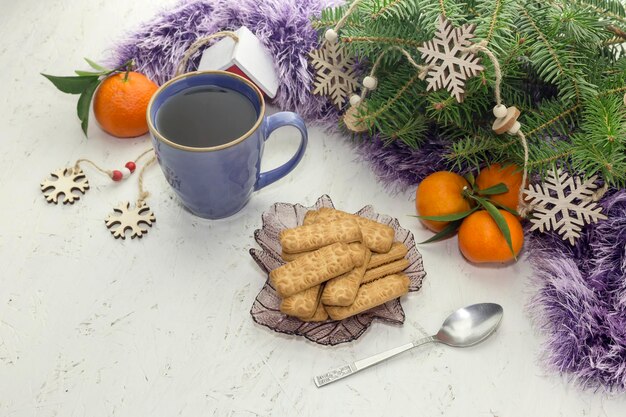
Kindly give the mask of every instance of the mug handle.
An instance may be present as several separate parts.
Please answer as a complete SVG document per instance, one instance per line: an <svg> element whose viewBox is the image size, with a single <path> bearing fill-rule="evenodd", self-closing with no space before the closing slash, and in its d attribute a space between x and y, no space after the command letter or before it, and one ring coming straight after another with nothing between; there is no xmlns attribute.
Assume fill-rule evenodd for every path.
<svg viewBox="0 0 626 417"><path fill-rule="evenodd" d="M258 190L282 178L295 168L302 158L308 142L308 136L306 127L302 118L294 112L280 112L275 114L271 115L266 118L264 140L267 140L273 131L284 126L291 126L295 127L300 131L301 137L299 148L293 157L284 164L276 168L266 172L260 173L255 185L254 190Z"/></svg>

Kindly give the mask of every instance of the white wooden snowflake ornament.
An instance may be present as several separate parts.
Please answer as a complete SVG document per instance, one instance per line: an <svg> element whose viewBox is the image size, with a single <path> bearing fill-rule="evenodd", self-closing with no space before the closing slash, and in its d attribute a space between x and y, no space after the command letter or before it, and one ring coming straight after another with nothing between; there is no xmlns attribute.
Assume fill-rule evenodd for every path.
<svg viewBox="0 0 626 417"><path fill-rule="evenodd" d="M474 36L475 25L464 25L459 28L454 28L451 23L443 16L439 16L438 27L434 38L418 48L424 61L433 67L428 71L426 81L428 82L427 91L435 91L446 88L459 103L463 101L465 90L465 81L481 72L484 68L480 63L480 58L466 49L474 44L470 41Z"/></svg>
<svg viewBox="0 0 626 417"><path fill-rule="evenodd" d="M63 204L71 204L80 199L80 194L73 192L76 191L84 195L89 188L89 184L83 171L79 168L62 168L55 171L50 174L51 178L45 179L40 185L47 202L50 203L58 204L60 196L63 196Z"/></svg>
<svg viewBox="0 0 626 417"><path fill-rule="evenodd" d="M105 220L106 227L110 230L115 239L120 238L125 239L126 235L126 230L130 230L130 238L141 237L149 231L143 225L151 226L156 220L154 214L145 202L141 202L139 205L132 208L130 206L130 202L123 202L114 208L114 213L110 214Z"/></svg>
<svg viewBox="0 0 626 417"><path fill-rule="evenodd" d="M580 237L580 232L585 224L590 224L602 219L608 219L605 215L601 213L602 207L592 200L594 192L598 187L595 183L597 176L593 176L584 182L580 177L571 177L560 169L549 171L543 184L533 185L526 189L524 199L533 206L533 216L530 220L532 224L531 231L538 230L542 232L553 230L560 234L564 240L568 240L571 245L575 245L575 239Z"/></svg>
<svg viewBox="0 0 626 417"><path fill-rule="evenodd" d="M326 40L320 49L310 52L311 61L316 73L316 77L314 81L314 89L313 94L320 95L328 95L336 106L342 107L348 96L352 94L356 89L358 83L355 77L354 58L348 55L345 50L335 38L335 41Z"/></svg>

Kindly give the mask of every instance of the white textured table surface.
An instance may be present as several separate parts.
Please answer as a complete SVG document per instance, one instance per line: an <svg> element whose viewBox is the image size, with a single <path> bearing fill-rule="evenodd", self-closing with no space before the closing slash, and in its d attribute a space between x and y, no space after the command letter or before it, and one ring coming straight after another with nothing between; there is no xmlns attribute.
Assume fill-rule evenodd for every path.
<svg viewBox="0 0 626 417"><path fill-rule="evenodd" d="M86 156L115 169L150 145L146 137L123 141L106 136L93 124L89 141L83 138L75 115L76 97L59 93L39 72L65 75L81 65L83 56L99 59L122 34L173 1L132 0L80 1L1 0L0 23L0 416L254 416L386 415L395 416L624 416L626 398L579 391L560 377L545 373L538 356L542 339L534 332L524 308L532 291L528 286L529 268L525 262L499 269L470 266L458 253L455 240L421 247L427 274L422 291L405 298L406 321L400 328L376 322L357 342L326 348L298 338L279 335L253 323L248 311L265 278L247 252L254 244L253 231L260 226L260 213L276 201L312 203L322 194L329 194L339 208L354 211L371 202L378 212L394 215L421 240L429 235L413 220L413 190L396 196L386 192L365 164L358 162L347 140L311 129L309 150L300 166L287 178L259 192L242 212L224 221L204 221L184 211L157 168L148 171L146 181L157 223L142 241L114 241L102 221L115 203L136 197L136 179L118 185L86 167L92 189L74 206L47 205L37 185L51 171ZM481 301L499 302L505 309L504 321L494 337L474 348L461 350L432 345L417 349L341 382L317 390L311 378L322 371L409 341L436 330L445 316L458 307ZM267 144L265 167L284 161L293 147L287 129Z"/></svg>

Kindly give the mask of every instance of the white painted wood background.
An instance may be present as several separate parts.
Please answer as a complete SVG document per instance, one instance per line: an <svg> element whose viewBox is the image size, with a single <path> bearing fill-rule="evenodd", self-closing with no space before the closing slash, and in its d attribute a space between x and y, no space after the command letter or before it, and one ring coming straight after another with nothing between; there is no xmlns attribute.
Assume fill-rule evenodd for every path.
<svg viewBox="0 0 626 417"><path fill-rule="evenodd" d="M253 323L248 311L265 278L248 254L262 211L278 200L310 204L327 192L341 209L354 211L371 202L378 211L397 217L421 239L430 235L413 220L413 190L395 196L385 191L365 164L358 161L347 139L310 129L310 147L301 165L287 178L259 192L244 210L226 221L207 221L192 217L180 205L157 168L148 171L145 184L152 193L149 202L157 216L157 224L142 241L115 241L104 227L104 217L118 201L136 198L136 177L117 185L87 167L92 190L72 207L47 205L37 185L51 171L86 156L116 169L150 145L146 137L123 141L106 136L93 123L89 141L83 138L75 112L77 97L59 93L39 72L65 75L82 66L83 56L100 59L121 35L175 0L149 1L0 0L0 417L90 416L318 416L322 415L397 416L622 416L626 407L625 397L580 391L563 378L547 373L538 358L543 338L534 331L524 307L533 291L528 285L529 267L525 262L499 269L475 267L462 260L454 239L421 248L428 274L422 291L405 298L406 323L398 328L376 322L356 343L324 348L299 338L281 336ZM465 350L429 345L320 390L312 382L312 375L435 331L447 314L458 307L481 301L499 302L506 312L500 330L484 344ZM294 147L288 128L267 144L266 168L285 160Z"/></svg>

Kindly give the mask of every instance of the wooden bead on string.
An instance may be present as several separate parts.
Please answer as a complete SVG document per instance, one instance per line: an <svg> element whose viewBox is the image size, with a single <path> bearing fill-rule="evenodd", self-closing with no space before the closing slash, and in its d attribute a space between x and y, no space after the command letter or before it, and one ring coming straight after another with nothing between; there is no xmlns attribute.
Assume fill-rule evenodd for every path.
<svg viewBox="0 0 626 417"><path fill-rule="evenodd" d="M516 135L520 130L521 129L521 125L519 121L515 121L515 122L513 125L507 132L512 135Z"/></svg>
<svg viewBox="0 0 626 417"><path fill-rule="evenodd" d="M507 114L503 117L496 119L493 124L492 128L496 134L500 135L505 133L511 129L515 124L520 115L520 111L514 106L507 108Z"/></svg>
<svg viewBox="0 0 626 417"><path fill-rule="evenodd" d="M355 94L350 97L350 102L351 106L355 106L357 105L361 102L361 98L359 95Z"/></svg>
<svg viewBox="0 0 626 417"><path fill-rule="evenodd" d="M332 29L328 29L325 33L325 39L329 42L333 43L337 41L338 37L338 33L334 30Z"/></svg>
<svg viewBox="0 0 626 417"><path fill-rule="evenodd" d="M376 89L378 81L377 81L376 77L372 76L366 76L363 81L363 86L368 89L371 90L372 90Z"/></svg>
<svg viewBox="0 0 626 417"><path fill-rule="evenodd" d="M506 116L507 114L507 107L504 105L500 104L496 106L495 106L493 110L493 113L496 118L502 118Z"/></svg>
<svg viewBox="0 0 626 417"><path fill-rule="evenodd" d="M348 109L344 115L343 120L347 128L351 131L357 133L362 133L368 131L370 127L371 123L367 123L363 118L359 116L360 110L363 103L361 100L358 104L352 106Z"/></svg>

